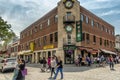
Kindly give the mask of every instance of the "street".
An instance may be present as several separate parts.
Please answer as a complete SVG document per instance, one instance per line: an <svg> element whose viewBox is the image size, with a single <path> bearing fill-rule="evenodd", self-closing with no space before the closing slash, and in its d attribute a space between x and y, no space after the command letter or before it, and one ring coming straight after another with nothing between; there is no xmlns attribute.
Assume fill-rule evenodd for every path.
<svg viewBox="0 0 120 80"><path fill-rule="evenodd" d="M115 70L111 70L110 71L109 66L96 68L95 66L89 67L72 67L74 66L66 67L65 65L64 70L64 79L62 80L120 80L120 64L116 64L118 65L115 65ZM37 67L27 67L28 71L28 75L26 76L26 80L49 80L48 78L50 77L50 73L47 72L43 73L39 70L41 69ZM0 73L0 80L11 80L13 75L13 72L8 72L4 73ZM56 77L59 79L60 77L61 76Z"/></svg>

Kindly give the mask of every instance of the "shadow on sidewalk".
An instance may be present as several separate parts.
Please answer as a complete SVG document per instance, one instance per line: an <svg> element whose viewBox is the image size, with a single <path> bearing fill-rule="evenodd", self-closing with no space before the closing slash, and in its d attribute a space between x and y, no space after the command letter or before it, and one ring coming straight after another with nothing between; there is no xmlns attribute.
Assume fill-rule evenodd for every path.
<svg viewBox="0 0 120 80"><path fill-rule="evenodd" d="M72 65L64 65L63 67L63 71L66 72L81 72L93 69L100 68L105 68L107 66L109 65L107 64L106 63L105 67L96 67L96 66L97 65L93 64L90 66L81 66L77 67L77 66L70 64ZM41 64L37 63L39 64L31 64L27 63L26 66L29 67L41 68Z"/></svg>

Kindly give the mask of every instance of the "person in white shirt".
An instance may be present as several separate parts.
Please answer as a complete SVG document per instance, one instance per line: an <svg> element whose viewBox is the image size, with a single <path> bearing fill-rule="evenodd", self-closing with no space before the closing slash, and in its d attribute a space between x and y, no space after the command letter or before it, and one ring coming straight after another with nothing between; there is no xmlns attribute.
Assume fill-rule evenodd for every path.
<svg viewBox="0 0 120 80"><path fill-rule="evenodd" d="M55 74L56 61L54 56L53 58L52 56L51 63L51 77L49 78L52 78L53 72Z"/></svg>

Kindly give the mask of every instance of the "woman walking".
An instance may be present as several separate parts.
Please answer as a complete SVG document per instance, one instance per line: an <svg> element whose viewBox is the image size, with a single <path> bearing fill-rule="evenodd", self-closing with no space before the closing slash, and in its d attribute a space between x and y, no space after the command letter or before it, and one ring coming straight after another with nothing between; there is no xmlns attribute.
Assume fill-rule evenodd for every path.
<svg viewBox="0 0 120 80"><path fill-rule="evenodd" d="M24 76L22 72L25 68L25 61L21 59L20 58L20 62L18 68L19 70L18 75L16 79L17 80L25 80L25 74Z"/></svg>
<svg viewBox="0 0 120 80"><path fill-rule="evenodd" d="M109 60L110 69L113 70L114 70L114 60L112 56L113 55L110 55Z"/></svg>
<svg viewBox="0 0 120 80"><path fill-rule="evenodd" d="M54 77L55 80L56 80L56 78L58 74L59 70L60 71L61 77L62 80L63 78L63 68L62 61L59 55L58 60L56 73Z"/></svg>
<svg viewBox="0 0 120 80"><path fill-rule="evenodd" d="M51 63L51 75L50 79L52 78L53 72L55 74L56 61L54 56L53 58L52 56Z"/></svg>

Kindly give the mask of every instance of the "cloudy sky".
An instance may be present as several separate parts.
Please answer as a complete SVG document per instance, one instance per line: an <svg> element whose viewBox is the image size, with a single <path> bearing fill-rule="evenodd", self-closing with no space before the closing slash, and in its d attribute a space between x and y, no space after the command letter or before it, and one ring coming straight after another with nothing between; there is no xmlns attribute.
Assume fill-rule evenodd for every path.
<svg viewBox="0 0 120 80"><path fill-rule="evenodd" d="M2 18L12 25L12 28L17 35L19 35L20 32L31 24L37 20L52 9L57 6L57 2L61 0L0 0L0 16L2 16ZM120 34L120 0L79 0L81 5L95 14L111 24L115 27L115 34Z"/></svg>

